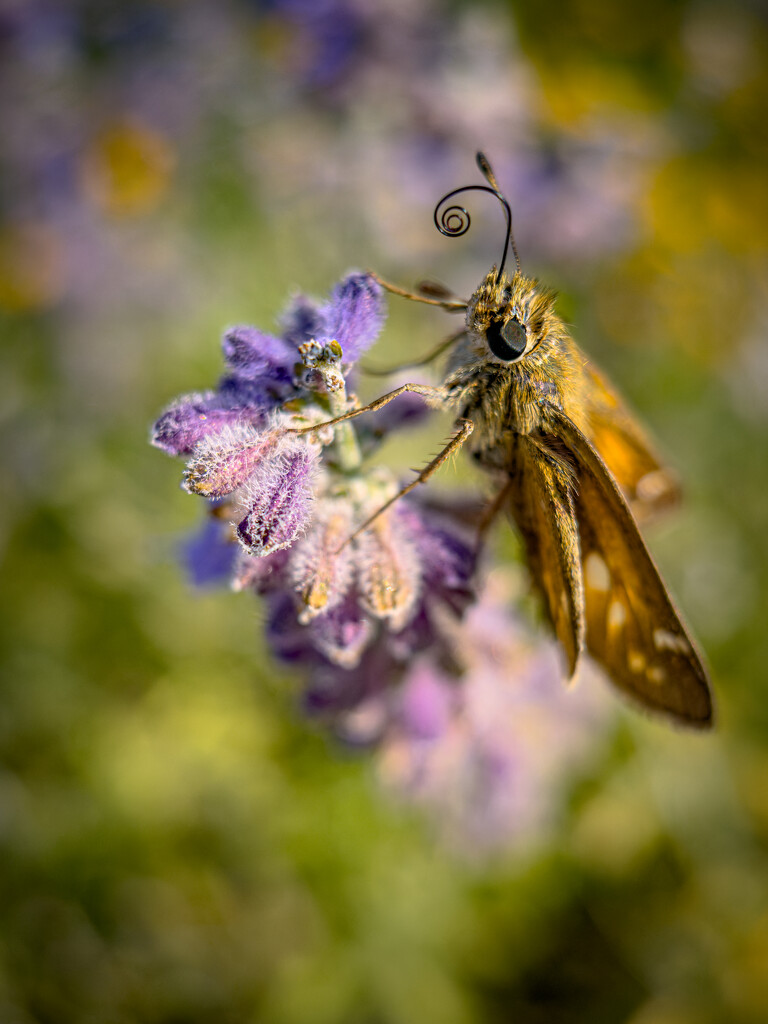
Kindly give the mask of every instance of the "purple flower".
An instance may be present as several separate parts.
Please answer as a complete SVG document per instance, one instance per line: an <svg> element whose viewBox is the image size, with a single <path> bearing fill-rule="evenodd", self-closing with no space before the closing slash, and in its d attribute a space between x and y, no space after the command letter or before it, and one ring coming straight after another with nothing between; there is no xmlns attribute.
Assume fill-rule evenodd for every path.
<svg viewBox="0 0 768 1024"><path fill-rule="evenodd" d="M174 402L155 424L151 437L151 444L172 455L189 455L200 441L212 434L216 434L226 428L246 423L257 425L263 422L264 416L260 410L246 406L233 407L214 391L187 395Z"/></svg>
<svg viewBox="0 0 768 1024"><path fill-rule="evenodd" d="M375 629L372 619L367 615L355 592L349 592L342 603L335 606L313 619L308 629L308 637L312 647L334 665L339 666L343 669L354 669L359 665L363 652L373 637Z"/></svg>
<svg viewBox="0 0 768 1024"><path fill-rule="evenodd" d="M248 482L258 470L270 464L280 444L280 438L277 430L259 431L244 423L237 423L233 425L226 424L220 431L206 436L194 447L192 459L188 463L183 476L183 486L187 491L211 498L221 498L230 494Z"/></svg>
<svg viewBox="0 0 768 1024"><path fill-rule="evenodd" d="M261 559L241 556L236 573L237 588L251 587L260 593L282 589L292 594L296 620L304 629L296 635L303 636L308 657L320 665L334 664L347 672L358 668L371 645L384 645L393 664L403 666L418 652L443 644L436 621L440 614L455 618L467 603L474 560L463 529L453 526L452 531L445 516L435 517L407 499L377 519L354 540L349 540L355 521L339 499L316 498L316 513L303 538L294 544L279 563L260 568ZM453 543L427 545L426 539L433 531L443 538L450 536ZM430 566L426 568L420 556L420 547L430 551ZM348 686L340 670L339 687L344 690ZM392 672L381 681L383 687L390 685ZM435 582L430 591L424 584L425 577Z"/></svg>
<svg viewBox="0 0 768 1024"><path fill-rule="evenodd" d="M285 426L297 418L302 425L327 419L329 412L317 404L318 395L333 393L337 402L346 403L341 360L351 363L375 339L384 318L381 288L369 274L351 273L334 288L329 302L322 305L301 295L294 299L283 316L282 338L244 325L227 330L221 343L228 370L215 391L192 394L175 401L154 425L151 443L170 454L190 456L182 482L187 491L217 500L232 494L237 538L253 557L264 557L291 544L306 531L311 518L314 478L319 456L317 441L333 442L335 435L297 438L285 433ZM327 611L342 599L351 578L348 556L337 560L318 535L314 554L306 547L294 567L294 585L306 592L305 613ZM338 339L350 348L346 355Z"/></svg>
<svg viewBox="0 0 768 1024"><path fill-rule="evenodd" d="M276 383L291 385L293 367L297 360L297 350L288 340L264 333L250 326L237 326L229 329L224 335L222 341L222 349L227 365L239 379L254 380L272 380Z"/></svg>
<svg viewBox="0 0 768 1024"><path fill-rule="evenodd" d="M306 529L310 521L313 501L312 480L319 454L316 448L309 443L298 441L283 444L272 458L267 458L257 465L246 486L241 511L245 513L237 526L238 539L252 555L263 556L291 545Z"/></svg>
<svg viewBox="0 0 768 1024"><path fill-rule="evenodd" d="M202 528L183 544L183 555L191 581L197 586L220 584L230 579L233 573L238 547L233 541L231 526L219 518L212 515L206 519Z"/></svg>
<svg viewBox="0 0 768 1024"><path fill-rule="evenodd" d="M345 743L378 747L381 775L402 794L436 809L468 835L485 844L523 832L551 809L550 781L580 743L579 704L562 704L562 721L546 719L550 697L561 678L552 647L532 642L509 611L508 595L490 594L478 606L475 586L476 552L473 532L478 510L464 499L427 502L410 493L389 506L399 487L394 475L381 466L368 467L364 453L386 420L372 430L354 419L332 428L326 422L354 407L347 395L347 372L381 330L381 286L369 275L352 273L338 284L325 306L299 296L287 307L280 338L243 326L227 331L223 343L228 372L215 391L188 396L171 406L155 427L153 442L171 453L188 455L183 488L217 503L217 518L194 543L198 579L208 579L228 567L233 588L257 594L266 606L266 640L273 655L305 672L304 710L324 720Z"/></svg>
<svg viewBox="0 0 768 1024"><path fill-rule="evenodd" d="M323 308L324 332L326 339L336 339L342 348L346 362L353 363L374 343L383 325L382 288L370 274L352 273L334 288L330 302Z"/></svg>
<svg viewBox="0 0 768 1024"><path fill-rule="evenodd" d="M232 327L225 333L221 344L229 372L220 380L217 390L183 396L172 404L155 424L151 438L152 444L173 455L190 455L198 442L229 427L236 428L243 424L261 427L269 414L289 402L306 402L316 388L308 385L306 376L295 377L296 366L302 361L300 347L312 340L319 352L333 340L341 345L345 364L351 364L374 342L383 324L384 312L381 285L370 275L353 271L336 286L329 302L322 305L304 296L296 296L282 317L283 336L279 337L245 326Z"/></svg>

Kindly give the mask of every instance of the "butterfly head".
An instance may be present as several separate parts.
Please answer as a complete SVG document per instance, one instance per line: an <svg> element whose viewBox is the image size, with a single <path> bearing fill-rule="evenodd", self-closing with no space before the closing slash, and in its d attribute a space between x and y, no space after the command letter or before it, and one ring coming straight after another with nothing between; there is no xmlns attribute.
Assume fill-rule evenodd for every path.
<svg viewBox="0 0 768 1024"><path fill-rule="evenodd" d="M537 348L546 337L556 319L553 310L553 295L540 287L536 281L525 277L518 272L510 279L504 274L498 275L495 266L489 272L474 293L468 304L466 318L467 327L474 339L478 355L483 355L488 361L504 364L516 363Z"/></svg>
<svg viewBox="0 0 768 1024"><path fill-rule="evenodd" d="M494 173L484 153L477 153L477 164L488 184L465 186L447 193L435 207L434 222L440 232L450 237L459 237L467 232L472 221L464 207L446 204L456 196L467 191L489 192L498 200L504 210L506 221L505 243L499 266L491 269L474 293L467 307L466 320L468 330L473 342L470 346L474 357L496 363L510 365L519 361L539 346L558 322L553 310L553 295L540 287L536 281L523 276L513 235L511 207L501 191ZM515 262L515 271L511 279L504 270L510 248Z"/></svg>

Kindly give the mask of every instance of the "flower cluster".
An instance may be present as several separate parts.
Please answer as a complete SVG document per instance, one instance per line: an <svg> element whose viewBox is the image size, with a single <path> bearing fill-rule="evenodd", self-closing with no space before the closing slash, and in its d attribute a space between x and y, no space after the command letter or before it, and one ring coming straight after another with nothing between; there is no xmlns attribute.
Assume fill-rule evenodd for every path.
<svg viewBox="0 0 768 1024"><path fill-rule="evenodd" d="M420 398L407 400L391 413L384 409L357 428L348 422L329 428L322 424L356 406L345 385L351 365L374 342L383 321L381 288L372 276L353 272L340 282L325 305L298 296L285 313L280 336L267 335L247 326L228 330L222 342L227 371L216 390L183 396L162 415L153 429L152 442L168 453L187 456L182 487L209 500L215 517L191 547L197 579L227 572L237 590L252 590L264 596L268 609L268 641L273 652L282 659L301 662L311 670L306 706L332 713L350 708L376 686L389 686L416 653L439 649L444 643L441 616L448 611L457 617L470 599L474 557L471 541L450 513L406 497L357 532L398 490L397 479L383 467L366 468L362 455L393 426L426 410ZM314 425L320 429L302 436L290 431Z"/></svg>
<svg viewBox="0 0 768 1024"><path fill-rule="evenodd" d="M466 522L477 519L478 507L464 499L438 502L429 494L407 494L376 515L399 490L394 474L366 458L389 431L427 412L424 401L411 393L374 412L328 426L328 421L358 408L347 388L354 362L374 341L383 323L382 290L373 276L352 272L336 286L326 304L297 296L286 311L279 337L241 326L225 332L223 346L227 369L216 390L188 395L175 402L156 422L151 440L164 451L187 458L181 486L207 500L210 514L201 533L188 544L187 556L198 583L227 577L235 589L259 594L265 606L267 642L274 657L302 668L306 681L303 700L306 713L329 723L346 743L379 747L383 778L413 799L434 806L466 836L482 835L485 843L509 838L530 827L550 807L555 769L569 763L584 731L584 695L548 711L561 677L554 646L533 638L515 617L510 596L476 589L476 541Z"/></svg>

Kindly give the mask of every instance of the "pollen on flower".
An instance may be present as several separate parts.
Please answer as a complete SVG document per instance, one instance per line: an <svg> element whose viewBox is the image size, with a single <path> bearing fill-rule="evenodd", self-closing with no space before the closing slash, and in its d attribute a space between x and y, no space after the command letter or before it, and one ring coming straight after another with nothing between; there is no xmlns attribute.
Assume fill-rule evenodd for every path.
<svg viewBox="0 0 768 1024"><path fill-rule="evenodd" d="M396 533L397 513L393 510L378 517L360 536L357 541L360 565L359 579L362 603L375 617L389 620L391 628L396 631L406 625L419 594L421 575L421 564L414 544L402 529Z"/></svg>
<svg viewBox="0 0 768 1024"><path fill-rule="evenodd" d="M352 532L352 517L349 505L337 500L328 502L322 514L318 512L315 525L311 532L297 544L292 560L291 570L295 588L304 607L300 610L299 620L305 624L320 613L333 608L343 599L352 581L354 569L354 548L345 542Z"/></svg>

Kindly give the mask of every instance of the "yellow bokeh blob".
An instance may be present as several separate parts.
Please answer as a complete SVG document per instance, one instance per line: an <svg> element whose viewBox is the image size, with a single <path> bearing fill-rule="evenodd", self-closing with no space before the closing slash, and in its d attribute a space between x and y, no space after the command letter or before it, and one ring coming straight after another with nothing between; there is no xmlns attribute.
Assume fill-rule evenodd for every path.
<svg viewBox="0 0 768 1024"><path fill-rule="evenodd" d="M111 125L94 138L84 154L81 165L81 183L86 197L106 214L117 217L136 216L153 209L167 192L175 165L175 154L169 141L155 130L135 119L129 119Z"/></svg>

